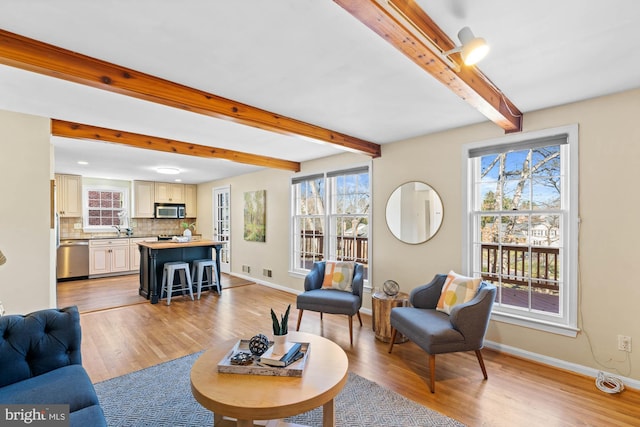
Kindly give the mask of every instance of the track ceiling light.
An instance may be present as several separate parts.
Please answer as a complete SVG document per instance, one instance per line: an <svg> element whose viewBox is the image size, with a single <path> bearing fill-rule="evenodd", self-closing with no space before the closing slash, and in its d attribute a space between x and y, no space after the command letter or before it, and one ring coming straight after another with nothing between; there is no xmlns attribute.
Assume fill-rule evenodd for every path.
<svg viewBox="0 0 640 427"><path fill-rule="evenodd" d="M442 53L447 57L454 53L460 53L462 59L465 65L474 65L484 58L489 52L490 48L484 39L479 37L475 37L475 36L469 27L463 27L458 33L458 37L463 45Z"/></svg>

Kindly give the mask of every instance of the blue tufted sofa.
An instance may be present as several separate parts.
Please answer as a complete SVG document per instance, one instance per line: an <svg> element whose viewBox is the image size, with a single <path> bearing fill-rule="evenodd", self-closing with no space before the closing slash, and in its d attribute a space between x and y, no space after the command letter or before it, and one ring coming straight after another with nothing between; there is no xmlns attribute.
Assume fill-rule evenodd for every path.
<svg viewBox="0 0 640 427"><path fill-rule="evenodd" d="M37 405L52 404L70 404L70 426L87 427L106 426L106 421L98 400L93 384L81 364L81 332L78 308L74 306L62 309L49 309L37 311L26 315L7 315L0 318L0 403Z"/></svg>

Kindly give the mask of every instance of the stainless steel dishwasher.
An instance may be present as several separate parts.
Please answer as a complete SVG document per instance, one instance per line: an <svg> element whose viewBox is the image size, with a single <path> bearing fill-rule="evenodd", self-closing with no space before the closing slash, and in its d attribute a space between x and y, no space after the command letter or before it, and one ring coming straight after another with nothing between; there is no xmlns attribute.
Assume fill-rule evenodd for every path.
<svg viewBox="0 0 640 427"><path fill-rule="evenodd" d="M57 250L57 279L64 279L82 277L87 277L89 274L89 240L62 240Z"/></svg>

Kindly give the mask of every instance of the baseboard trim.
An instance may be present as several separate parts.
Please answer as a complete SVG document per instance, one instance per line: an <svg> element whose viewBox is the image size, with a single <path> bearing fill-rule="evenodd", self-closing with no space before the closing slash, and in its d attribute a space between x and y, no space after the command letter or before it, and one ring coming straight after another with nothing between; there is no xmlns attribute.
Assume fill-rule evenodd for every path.
<svg viewBox="0 0 640 427"><path fill-rule="evenodd" d="M485 340L485 347L504 353L519 357L546 365L591 377L595 379L600 371L617 378L623 381L625 388L631 388L640 390L640 381L635 379L622 376L617 374L611 373L559 359L532 352L515 347L491 341Z"/></svg>
<svg viewBox="0 0 640 427"><path fill-rule="evenodd" d="M237 277L243 279L254 282L258 284L279 290L294 294L300 294L301 292L291 288L279 285L250 276L242 274L234 273L226 273L232 276Z"/></svg>

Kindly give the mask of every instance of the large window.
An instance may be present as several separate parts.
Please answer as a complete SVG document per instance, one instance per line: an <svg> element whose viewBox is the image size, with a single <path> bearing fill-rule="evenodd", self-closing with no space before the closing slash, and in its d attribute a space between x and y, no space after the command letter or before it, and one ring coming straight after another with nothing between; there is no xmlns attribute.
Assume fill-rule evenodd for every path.
<svg viewBox="0 0 640 427"><path fill-rule="evenodd" d="M113 226L123 228L128 227L127 202L128 196L128 192L126 188L99 186L85 186L83 189L83 207L84 229L96 231L113 230Z"/></svg>
<svg viewBox="0 0 640 427"><path fill-rule="evenodd" d="M303 274L310 270L314 262L327 259L338 260L355 261L365 266L365 279L368 276L370 207L371 206L370 193L369 170L368 166L296 178L292 179L292 270Z"/></svg>
<svg viewBox="0 0 640 427"><path fill-rule="evenodd" d="M468 160L468 218L466 234L467 266L471 273L495 284L498 288L493 317L504 320L570 335L575 334L577 321L577 127L569 127L542 132L507 137L505 142L496 141L467 147L465 153Z"/></svg>

